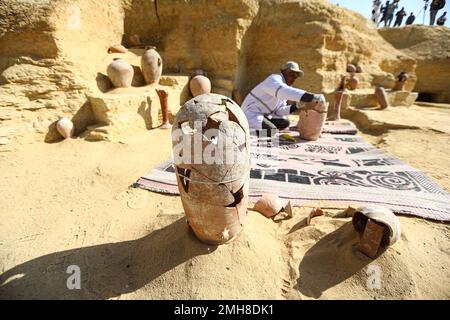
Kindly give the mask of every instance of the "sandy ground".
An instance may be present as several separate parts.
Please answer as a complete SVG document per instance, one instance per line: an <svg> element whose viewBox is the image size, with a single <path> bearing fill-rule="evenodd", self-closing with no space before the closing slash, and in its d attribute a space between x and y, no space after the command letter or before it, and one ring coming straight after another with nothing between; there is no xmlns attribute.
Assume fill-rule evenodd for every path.
<svg viewBox="0 0 450 320"><path fill-rule="evenodd" d="M216 247L199 243L188 229L179 197L161 195L130 187L138 177L170 156L170 131L156 130L128 133L118 142L87 142L81 139L74 139L52 144L36 143L0 153L1 190L0 223L0 298L70 299L75 298L104 299L382 299L450 299L450 232L449 225L412 217L400 217L402 228L401 239L374 261L355 250L358 239L349 218L333 218L334 210L327 210L325 216L314 218L311 226L305 226L303 219L312 208L295 208L295 218L276 223L250 210L243 233L231 244ZM444 188L450 190L449 150L450 134L431 130L401 129L375 136L364 134L365 138L427 173ZM67 267L78 265L81 272L81 290L67 289ZM374 272L380 275L380 282L373 282Z"/></svg>

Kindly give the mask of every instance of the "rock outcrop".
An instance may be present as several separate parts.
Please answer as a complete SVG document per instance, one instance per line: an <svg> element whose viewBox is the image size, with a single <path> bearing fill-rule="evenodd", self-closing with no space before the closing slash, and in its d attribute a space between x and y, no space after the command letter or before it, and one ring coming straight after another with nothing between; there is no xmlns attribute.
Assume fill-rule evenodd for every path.
<svg viewBox="0 0 450 320"><path fill-rule="evenodd" d="M156 46L164 61L164 74L190 75L194 69L205 69L212 83L212 92L231 96L233 90L237 88L244 97L251 88L270 73L277 72L286 60L298 60L306 75L295 84L300 87L317 92L329 92L334 90L347 63L361 63L365 71L360 77L360 88L369 88L375 85L393 86L395 74L402 69L414 74L416 60L395 49L380 36L373 25L360 15L333 5L324 0L217 0L210 2L187 0L160 1L132 0L57 0L50 2L31 2L0 0L0 136L5 143L9 141L43 140L52 141L58 137L52 128L59 116L72 117L78 135L89 126L97 124L88 96L98 96L112 89L106 76L106 68L113 58L120 55L135 67L134 87L144 86L139 68L143 48L131 48L126 54L107 54L108 47L117 43L130 47L129 37L138 34L143 44ZM414 75L406 85L411 90L415 82ZM180 105L174 105L171 112L175 112Z"/></svg>
<svg viewBox="0 0 450 320"><path fill-rule="evenodd" d="M380 29L379 33L396 48L404 53L413 57L417 60L417 66L416 70L417 82L414 90L420 93L419 98L431 102L450 102L450 29L444 26L440 27L432 26L413 25L399 28L386 28Z"/></svg>

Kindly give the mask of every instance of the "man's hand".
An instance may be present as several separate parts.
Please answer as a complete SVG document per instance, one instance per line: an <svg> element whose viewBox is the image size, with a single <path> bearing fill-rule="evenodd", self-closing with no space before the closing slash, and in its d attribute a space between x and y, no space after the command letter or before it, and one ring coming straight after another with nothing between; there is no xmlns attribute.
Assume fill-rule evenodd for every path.
<svg viewBox="0 0 450 320"><path fill-rule="evenodd" d="M317 112L322 113L326 113L328 108L328 103L327 103L323 94L314 94L312 101L308 102L299 101L297 104L297 108L301 109L303 108L307 110L314 110Z"/></svg>

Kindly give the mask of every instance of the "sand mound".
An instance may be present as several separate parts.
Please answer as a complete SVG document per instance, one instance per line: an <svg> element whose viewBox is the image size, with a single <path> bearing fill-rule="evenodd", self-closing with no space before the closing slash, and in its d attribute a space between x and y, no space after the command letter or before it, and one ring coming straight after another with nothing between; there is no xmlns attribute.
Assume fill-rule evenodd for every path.
<svg viewBox="0 0 450 320"><path fill-rule="evenodd" d="M105 299L296 299L427 298L449 299L448 284L444 281L449 275L449 226L409 217L400 217L403 235L399 241L373 262L355 250L357 238L349 219L337 219L330 216L337 210L330 210L326 216L314 218L311 226L305 226L303 221L310 208L295 208L295 218L276 223L250 211L242 234L231 244L217 247L205 245L198 241L188 229L179 197L165 196L129 187L140 175L167 158L170 153L170 137L167 131L156 129L150 135L143 129L116 143L101 142L91 143L78 139L55 144L36 144L22 150L0 153L0 169L4 174L0 182L4 201L0 214L0 262L0 298ZM68 290L66 284L68 277L67 268L72 265L79 265L81 273L81 290ZM381 270L380 288L372 278L374 270ZM148 147L157 144L159 153ZM442 163L437 161L434 168L442 167ZM426 161L433 162L431 153ZM449 181L443 176L438 181ZM418 131L414 141L421 137Z"/></svg>

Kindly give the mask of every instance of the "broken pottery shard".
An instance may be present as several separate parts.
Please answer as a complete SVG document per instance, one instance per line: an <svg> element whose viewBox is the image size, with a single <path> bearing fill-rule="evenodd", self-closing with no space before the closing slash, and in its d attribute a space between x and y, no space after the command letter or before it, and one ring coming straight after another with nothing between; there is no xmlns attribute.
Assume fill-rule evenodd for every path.
<svg viewBox="0 0 450 320"><path fill-rule="evenodd" d="M307 217L306 220L306 224L309 225L311 224L311 219L315 217L324 215L324 213L322 209L320 208L313 208Z"/></svg>
<svg viewBox="0 0 450 320"><path fill-rule="evenodd" d="M108 53L127 53L128 51L129 50L122 45L114 45L112 46L108 49Z"/></svg>
<svg viewBox="0 0 450 320"><path fill-rule="evenodd" d="M141 67L144 78L147 84L159 83L162 72L163 65L162 64L162 59L158 52L157 52L155 47L150 47L143 55L141 59Z"/></svg>
<svg viewBox="0 0 450 320"><path fill-rule="evenodd" d="M134 74L134 70L132 66L124 60L120 58L116 58L107 68L107 74L112 83L116 88L127 87L131 87L132 81Z"/></svg>
<svg viewBox="0 0 450 320"><path fill-rule="evenodd" d="M193 96L194 97L195 97L202 94L211 93L211 83L209 79L206 76L202 75L196 75L191 79L189 84L190 90Z"/></svg>
<svg viewBox="0 0 450 320"><path fill-rule="evenodd" d="M373 220L369 219L367 223L361 238L358 248L361 252L373 259L377 256L379 250L384 236L387 230L386 226Z"/></svg>
<svg viewBox="0 0 450 320"><path fill-rule="evenodd" d="M199 239L210 244L222 244L233 240L242 230L247 210L250 166L249 139L249 130L248 123L241 109L230 99L224 96L215 94L203 94L192 99L185 103L176 116L173 124L172 131L173 154L177 181L182 203L190 226Z"/></svg>
<svg viewBox="0 0 450 320"><path fill-rule="evenodd" d="M369 224L369 220L375 222L385 227L384 232L378 246L385 246L392 245L399 239L401 232L400 222L396 216L387 208L376 205L367 205L356 209L352 219L353 226L358 232L363 234L361 240L361 244L369 242L375 243L378 236L379 228L377 228L371 223L371 229L367 231L367 235L364 235ZM372 253L374 249L367 249L367 252ZM371 248L375 245L370 244Z"/></svg>
<svg viewBox="0 0 450 320"><path fill-rule="evenodd" d="M281 212L283 208L283 203L282 201L277 195L269 193L265 193L267 194L263 194L261 198L255 203L253 210L259 212L265 216L269 218L274 216Z"/></svg>
<svg viewBox="0 0 450 320"><path fill-rule="evenodd" d="M381 109L384 109L388 107L388 100L386 92L384 88L382 87L377 87L375 90L375 96L377 100L380 105Z"/></svg>
<svg viewBox="0 0 450 320"><path fill-rule="evenodd" d="M65 139L70 138L73 136L74 129L74 125L72 121L69 119L65 117L64 117L57 121L56 126L57 130Z"/></svg>
<svg viewBox="0 0 450 320"><path fill-rule="evenodd" d="M324 123L325 123L328 107L328 103L318 102L314 100L313 101L306 103L306 107L300 110L299 119L297 126L300 133L300 138L307 140L316 140L320 137Z"/></svg>

